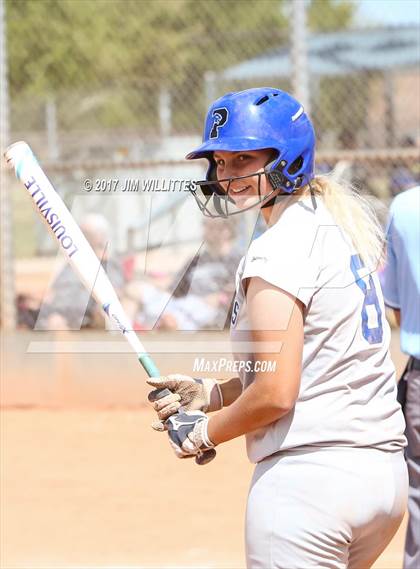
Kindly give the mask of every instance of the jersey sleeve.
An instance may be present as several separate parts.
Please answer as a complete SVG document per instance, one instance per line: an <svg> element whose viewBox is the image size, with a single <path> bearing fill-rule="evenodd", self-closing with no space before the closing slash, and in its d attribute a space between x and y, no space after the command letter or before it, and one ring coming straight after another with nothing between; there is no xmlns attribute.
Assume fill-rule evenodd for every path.
<svg viewBox="0 0 420 569"><path fill-rule="evenodd" d="M385 267L381 276L381 281L385 304L390 307L396 309L400 309L400 303L398 287L398 277L397 256L395 248L396 228L395 229L394 217L391 209L387 232L387 251Z"/></svg>
<svg viewBox="0 0 420 569"><path fill-rule="evenodd" d="M317 279L319 272L319 259L317 241L317 225L312 213L296 210L285 219L281 218L280 221L258 238L252 242L245 258L242 280L253 277L258 277L290 294L307 306L317 288Z"/></svg>

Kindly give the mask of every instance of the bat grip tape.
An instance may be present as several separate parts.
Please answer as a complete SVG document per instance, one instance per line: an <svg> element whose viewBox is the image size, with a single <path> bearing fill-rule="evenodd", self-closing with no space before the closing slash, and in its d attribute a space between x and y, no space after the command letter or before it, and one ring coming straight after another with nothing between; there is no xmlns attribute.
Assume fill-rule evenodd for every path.
<svg viewBox="0 0 420 569"><path fill-rule="evenodd" d="M147 354L139 357L140 362L150 377L159 377L160 373L153 361ZM198 465L204 465L214 459L216 455L215 449L210 449L201 453L195 457L195 460ZM154 393L154 400L160 399L172 393L169 389L165 388Z"/></svg>

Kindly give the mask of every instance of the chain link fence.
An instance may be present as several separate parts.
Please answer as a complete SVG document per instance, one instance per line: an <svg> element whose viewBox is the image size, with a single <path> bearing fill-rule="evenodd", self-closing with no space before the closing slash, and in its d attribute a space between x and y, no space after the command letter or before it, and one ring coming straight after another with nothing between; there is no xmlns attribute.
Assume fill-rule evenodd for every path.
<svg viewBox="0 0 420 569"><path fill-rule="evenodd" d="M66 0L11 0L6 2L7 36L9 63L10 118L12 137L23 137L33 140L40 157L57 161L177 159L179 155L160 154L159 147L167 137L200 136L203 119L209 101L229 90L266 85L292 90L293 63L290 54L295 28L290 2L285 0L213 0L101 1L97 2ZM316 125L320 150L405 147L418 144L419 30L416 26L398 29L380 28L355 30L357 3L352 1L315 0L307 3L306 49L313 121Z"/></svg>
<svg viewBox="0 0 420 569"><path fill-rule="evenodd" d="M110 223L116 248L122 254L138 251L150 244L148 222L156 217L160 235L173 226L181 207L189 222L181 224L172 242L177 244L200 238L200 227L185 195L153 195L153 208L147 196L125 198L124 204L86 193L83 180L138 178L191 178L202 174L203 167L183 162L184 155L199 142L206 109L211 100L229 91L266 85L296 92L295 76L306 77L309 105L318 136L318 171L334 168L385 203L395 194L419 181L420 111L420 30L416 25L397 28L359 26L356 0L313 0L305 2L307 33L297 26L292 0L98 0L5 0L5 14L8 75L10 142L23 139L31 145L67 202L81 214L95 210L103 213ZM43 229L28 230L34 223L29 204L14 196L14 249L16 258L50 253L56 250ZM296 69L294 61L304 61L307 69Z"/></svg>

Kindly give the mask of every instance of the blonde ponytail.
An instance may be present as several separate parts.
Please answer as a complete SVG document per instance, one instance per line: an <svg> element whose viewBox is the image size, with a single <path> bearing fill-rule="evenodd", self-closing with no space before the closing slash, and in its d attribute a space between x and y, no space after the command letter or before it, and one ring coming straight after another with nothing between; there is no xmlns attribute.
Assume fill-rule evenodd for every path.
<svg viewBox="0 0 420 569"><path fill-rule="evenodd" d="M373 271L383 262L385 237L384 232L373 207L366 197L360 195L357 190L346 181L338 180L332 174L316 176L309 186L302 189L302 193L306 195L312 190L314 194L320 196L337 224L351 240L353 245L367 267Z"/></svg>

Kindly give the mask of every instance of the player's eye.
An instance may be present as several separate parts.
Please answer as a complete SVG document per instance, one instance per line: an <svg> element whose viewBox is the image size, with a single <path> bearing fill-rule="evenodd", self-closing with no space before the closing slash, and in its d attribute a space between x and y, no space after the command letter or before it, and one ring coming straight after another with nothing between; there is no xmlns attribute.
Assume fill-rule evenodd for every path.
<svg viewBox="0 0 420 569"><path fill-rule="evenodd" d="M223 159L219 158L220 159L216 159L216 164L219 168L220 167L224 166L225 163Z"/></svg>

